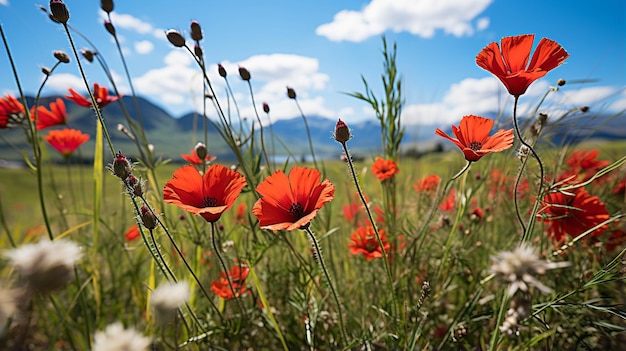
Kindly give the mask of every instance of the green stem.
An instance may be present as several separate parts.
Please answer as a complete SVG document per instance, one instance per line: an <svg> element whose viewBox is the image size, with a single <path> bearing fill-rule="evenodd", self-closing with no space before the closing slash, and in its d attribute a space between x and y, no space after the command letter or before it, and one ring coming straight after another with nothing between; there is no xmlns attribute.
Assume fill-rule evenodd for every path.
<svg viewBox="0 0 626 351"><path fill-rule="evenodd" d="M306 117L303 112L297 99L293 98L296 103L298 109L304 122L305 127L307 135L309 146L314 166L317 169L319 169L317 163L313 146L310 131Z"/></svg>
<svg viewBox="0 0 626 351"><path fill-rule="evenodd" d="M303 229L307 232L314 248L316 257L319 264L324 274L331 291L333 297L337 306L338 316L341 331L344 342L346 345L349 341L347 333L343 322L343 318L342 307L338 297L324 261L320 247L315 236L308 226Z"/></svg>

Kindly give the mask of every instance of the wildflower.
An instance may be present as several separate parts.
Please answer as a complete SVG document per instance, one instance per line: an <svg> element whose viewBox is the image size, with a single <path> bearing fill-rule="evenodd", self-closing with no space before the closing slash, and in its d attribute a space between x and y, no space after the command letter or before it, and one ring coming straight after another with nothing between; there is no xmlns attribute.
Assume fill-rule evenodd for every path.
<svg viewBox="0 0 626 351"><path fill-rule="evenodd" d="M580 187L567 192L552 192L546 195L543 200L545 205L540 219L549 224L548 235L557 243L564 241L566 234L575 237L609 219L609 215L605 206L597 196L591 196L584 188ZM591 237L597 237L602 235L607 229L607 225L603 225L590 233Z"/></svg>
<svg viewBox="0 0 626 351"><path fill-rule="evenodd" d="M611 191L612 194L621 195L619 194L624 194L626 191L626 177L625 177L619 181L618 182Z"/></svg>
<svg viewBox="0 0 626 351"><path fill-rule="evenodd" d="M546 38L542 38L535 50L529 64L528 60L535 35L530 34L502 38L500 48L495 41L486 46L476 57L476 64L496 76L504 85L510 94L516 97L523 95L531 84L536 80L546 75L551 70L563 63L570 55L556 42Z"/></svg>
<svg viewBox="0 0 626 351"><path fill-rule="evenodd" d="M338 119L333 136L334 139L338 142L343 144L344 143L348 141L351 137L350 131L346 123L340 119Z"/></svg>
<svg viewBox="0 0 626 351"><path fill-rule="evenodd" d="M589 179L599 171L610 164L610 162L606 160L598 160L597 157L599 153L598 149L590 150L581 149L572 153L564 163L570 167L571 175L583 175L583 182Z"/></svg>
<svg viewBox="0 0 626 351"><path fill-rule="evenodd" d="M237 206L236 213L236 221L238 224L242 224L246 222L245 220L246 208L246 204L243 202L242 202Z"/></svg>
<svg viewBox="0 0 626 351"><path fill-rule="evenodd" d="M442 211L449 211L454 210L455 204L455 190L451 189L449 193L449 195L439 206Z"/></svg>
<svg viewBox="0 0 626 351"><path fill-rule="evenodd" d="M35 113L35 107L31 108L31 117L34 121L37 116L36 123L36 129L41 130L50 127L60 125L65 125L67 122L67 115L66 108L64 102L61 98L57 98L55 102L50 102L50 111L44 106L37 106L37 113Z"/></svg>
<svg viewBox="0 0 626 351"><path fill-rule="evenodd" d="M157 226L157 220L151 209L144 205L140 208L140 213L139 215L142 221L142 223L146 228L150 230L154 230Z"/></svg>
<svg viewBox="0 0 626 351"><path fill-rule="evenodd" d="M65 4L60 0L50 0L49 7L50 5L51 18L55 21L61 23L67 23L70 17L69 12Z"/></svg>
<svg viewBox="0 0 626 351"><path fill-rule="evenodd" d="M172 29L165 32L166 36L169 42L176 47L184 47L185 45L185 39L181 33L175 30Z"/></svg>
<svg viewBox="0 0 626 351"><path fill-rule="evenodd" d="M499 130L493 135L489 137L489 133L493 127L494 121L483 117L471 115L467 115L462 118L458 128L453 125L452 130L457 139L454 139L438 128L436 130L436 134L447 139L452 142L460 148L464 154L466 159L471 162L477 161L482 157L492 152L500 152L507 149L512 146L514 137L512 129L506 130Z"/></svg>
<svg viewBox="0 0 626 351"><path fill-rule="evenodd" d="M83 134L81 131L73 129L66 128L62 130L53 130L48 133L44 138L48 143L66 158L71 156L75 150L89 139L89 134Z"/></svg>
<svg viewBox="0 0 626 351"><path fill-rule="evenodd" d="M132 225L132 226L128 228L124 235L126 242L129 242L134 240L140 237L140 231L138 226L136 225Z"/></svg>
<svg viewBox="0 0 626 351"><path fill-rule="evenodd" d="M27 244L17 248L7 251L5 255L9 258L10 264L19 274L22 282L30 291L45 293L60 289L73 279L74 275L74 264L81 258L81 248L76 244L68 240L60 239L55 241L43 240L33 244Z"/></svg>
<svg viewBox="0 0 626 351"><path fill-rule="evenodd" d="M10 122L20 122L26 112L24 106L14 97L10 95L5 95L5 97L0 99L0 129L10 128L9 127Z"/></svg>
<svg viewBox="0 0 626 351"><path fill-rule="evenodd" d="M325 178L320 184L321 174L317 169L302 167L293 167L288 176L282 171L278 169L255 188L262 196L253 207L252 212L259 220L261 228L268 229L273 231L284 230L291 231L297 229L304 229L308 227L310 222L317 214L324 204L333 200L335 188L329 180Z"/></svg>
<svg viewBox="0 0 626 351"><path fill-rule="evenodd" d="M228 277L225 272L221 272L219 279L212 282L211 286L211 290L221 298L224 299L231 299L240 296L246 292L246 285L245 280L250 272L245 262L241 262L240 264L232 267L228 273ZM228 278L232 286L232 292L231 290ZM234 290L235 295L232 294Z"/></svg>
<svg viewBox="0 0 626 351"><path fill-rule="evenodd" d="M416 192L432 192L436 191L440 183L441 179L438 175L433 174L425 177L413 184L413 188L414 188Z"/></svg>
<svg viewBox="0 0 626 351"><path fill-rule="evenodd" d="M381 248L375 235L374 228L370 225L360 226L351 234L351 243L347 245L350 249L350 253L354 255L363 254L367 261L370 261L375 258L381 258L383 257ZM380 229L378 233L383 243L384 248L387 253L390 249L390 243L386 242L387 236L384 232L384 229Z"/></svg>
<svg viewBox="0 0 626 351"><path fill-rule="evenodd" d="M246 180L241 174L222 165L213 165L207 169L203 177L192 165L187 165L175 171L171 180L166 183L163 191L164 195L164 202L175 205L188 212L202 216L207 222L216 222L221 216L223 212L230 208L246 184Z"/></svg>
<svg viewBox="0 0 626 351"><path fill-rule="evenodd" d="M191 150L190 154L181 154L181 158L192 164L198 165L202 165L204 163L201 157L200 157L204 152L204 161L208 163L214 161L216 158L216 156L212 156L208 154L205 147L203 152L196 146L195 148Z"/></svg>
<svg viewBox="0 0 626 351"><path fill-rule="evenodd" d="M117 101L121 96L108 96L108 88L99 86L98 83L94 83L94 87L93 92L94 97L99 109L101 109L108 105L109 103ZM65 96L67 98L71 100L80 106L87 107L92 107L92 102L90 97L86 98L78 94L77 92L70 88L68 90L70 94Z"/></svg>
<svg viewBox="0 0 626 351"><path fill-rule="evenodd" d="M139 333L134 329L125 329L120 322L116 322L107 326L104 331L100 331L95 333L92 351L124 351L128 350L139 351L147 351L150 349L151 341L150 337L145 337Z"/></svg>
<svg viewBox="0 0 626 351"><path fill-rule="evenodd" d="M184 282L171 283L167 282L158 286L152 293L150 300L150 305L155 309L155 313L158 319L163 323L171 321L174 319L178 310L190 297L190 289L188 284Z"/></svg>
<svg viewBox="0 0 626 351"><path fill-rule="evenodd" d="M546 286L534 277L545 274L547 270L565 267L569 266L569 262L551 262L539 259L534 249L525 245L521 245L511 252L501 252L496 255L491 257L493 263L491 267L491 272L510 284L507 295L512 296L519 290L524 292L528 292L530 285L535 287L544 293L549 293L553 290Z"/></svg>
<svg viewBox="0 0 626 351"><path fill-rule="evenodd" d="M372 165L371 169L373 174L381 181L392 178L399 173L399 169L396 164L393 160L385 160L379 157L377 157Z"/></svg>

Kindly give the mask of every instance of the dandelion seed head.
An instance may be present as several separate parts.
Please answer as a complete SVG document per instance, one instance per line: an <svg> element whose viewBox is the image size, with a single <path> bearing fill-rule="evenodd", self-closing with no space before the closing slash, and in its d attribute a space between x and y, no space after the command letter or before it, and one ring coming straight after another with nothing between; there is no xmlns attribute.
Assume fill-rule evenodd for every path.
<svg viewBox="0 0 626 351"><path fill-rule="evenodd" d="M92 351L148 351L152 340L148 337L145 337L133 329L125 329L121 323L117 322L107 326L104 331L96 332Z"/></svg>

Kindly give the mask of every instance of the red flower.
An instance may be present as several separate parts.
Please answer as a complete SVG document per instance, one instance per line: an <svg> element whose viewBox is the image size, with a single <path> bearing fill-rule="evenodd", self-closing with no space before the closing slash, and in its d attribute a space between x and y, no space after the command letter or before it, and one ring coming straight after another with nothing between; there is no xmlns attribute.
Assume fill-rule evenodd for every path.
<svg viewBox="0 0 626 351"><path fill-rule="evenodd" d="M246 222L245 218L246 210L246 205L244 202L240 202L236 210L236 222L240 224L244 223Z"/></svg>
<svg viewBox="0 0 626 351"><path fill-rule="evenodd" d="M193 148L190 153L191 154L181 154L181 157L188 162L192 164L198 165L202 165L203 161L198 157L196 152ZM217 156L211 156L208 152L205 158L205 159L207 163L215 160Z"/></svg>
<svg viewBox="0 0 626 351"><path fill-rule="evenodd" d="M138 226L136 225L132 225L132 226L128 228L125 234L125 240L128 242L132 241L140 237L140 231Z"/></svg>
<svg viewBox="0 0 626 351"><path fill-rule="evenodd" d="M476 57L476 64L496 76L505 86L510 94L516 97L521 96L534 81L546 75L551 70L563 63L570 55L556 42L546 38L542 38L534 52L529 65L528 62L535 35L529 34L502 38L500 48L495 41L486 46Z"/></svg>
<svg viewBox="0 0 626 351"><path fill-rule="evenodd" d="M615 195L624 194L626 190L626 177L625 177L619 181L612 190L612 194L617 194Z"/></svg>
<svg viewBox="0 0 626 351"><path fill-rule="evenodd" d="M246 287L245 280L249 273L249 269L244 261L242 263L231 268L227 276L225 272L221 272L219 279L212 282L211 286L211 290L221 298L224 299L230 299L240 296L246 292ZM229 285L228 276L232 285L232 292ZM235 295L232 294L234 290Z"/></svg>
<svg viewBox="0 0 626 351"><path fill-rule="evenodd" d="M393 160L385 160L379 157L378 156L372 166L372 172L381 182L387 179L392 178L398 173L399 173L399 169L396 164Z"/></svg>
<svg viewBox="0 0 626 351"><path fill-rule="evenodd" d="M94 83L94 87L93 94L99 109L103 108L110 103L118 100L121 96L109 96L107 87L101 87L96 83ZM70 88L68 90L71 95L66 95L65 97L73 101L77 104L84 107L92 107L92 102L90 97L85 98L77 93L77 92Z"/></svg>
<svg viewBox="0 0 626 351"><path fill-rule="evenodd" d="M443 211L449 211L454 210L455 204L455 190L451 189L449 193L449 195L439 206L439 208Z"/></svg>
<svg viewBox="0 0 626 351"><path fill-rule="evenodd" d="M25 113L25 109L23 105L14 97L10 95L5 95L5 97L0 99L0 129L5 129L9 127L9 123L12 119L18 121L23 117Z"/></svg>
<svg viewBox="0 0 626 351"><path fill-rule="evenodd" d="M571 169L571 172L566 172L567 174L576 175L583 175L583 182L589 179L599 171L610 164L610 162L606 160L598 160L597 157L600 151L596 150L586 150L579 150L572 153L565 162Z"/></svg>
<svg viewBox="0 0 626 351"><path fill-rule="evenodd" d="M560 243L564 241L566 234L575 237L609 219L609 215L605 206L597 196L591 196L584 188L576 188L566 193L562 192L554 192L547 194L544 198L545 207L541 219L549 224L548 234L555 242ZM607 224L595 230L591 234L592 237L597 237L603 234L607 228Z"/></svg>
<svg viewBox="0 0 626 351"><path fill-rule="evenodd" d="M65 157L71 156L75 150L89 139L89 135L85 134L78 130L66 128L62 130L53 130L48 133L44 138L49 144Z"/></svg>
<svg viewBox="0 0 626 351"><path fill-rule="evenodd" d="M255 188L262 196L254 205L252 211L259 220L261 228L268 229L273 231L284 230L291 231L297 229L305 229L324 204L333 200L335 188L329 180L325 178L320 184L321 174L318 170L304 167L293 167L288 176L279 169Z"/></svg>
<svg viewBox="0 0 626 351"><path fill-rule="evenodd" d="M416 192L434 192L438 187L440 183L441 179L438 175L433 174L427 176L413 184L413 186Z"/></svg>
<svg viewBox="0 0 626 351"><path fill-rule="evenodd" d="M165 202L175 205L188 212L202 216L207 222L216 222L227 209L231 207L243 188L246 184L246 180L241 174L222 165L215 164L208 168L202 177L193 165L187 165L175 171L171 180L166 183L163 190Z"/></svg>
<svg viewBox="0 0 626 351"><path fill-rule="evenodd" d="M382 258L382 251L377 239L376 238L374 229L371 225L361 226L360 224L350 237L351 243L347 245L350 249L350 253L354 255L362 254L369 261L375 258ZM379 235L383 244L385 251L389 252L391 243L385 242L387 238L383 228L379 230Z"/></svg>
<svg viewBox="0 0 626 351"><path fill-rule="evenodd" d="M507 149L512 146L514 137L512 129L506 130L499 130L493 135L489 137L489 133L493 127L494 121L480 116L469 115L462 118L458 128L453 125L452 130L454 134L458 139L454 139L438 128L436 130L436 134L447 139L457 145L462 150L467 161L477 161L482 157L492 152L500 152Z"/></svg>
<svg viewBox="0 0 626 351"><path fill-rule="evenodd" d="M65 125L67 122L67 114L65 105L63 99L57 98L56 102L50 102L50 111L44 106L38 106L37 110L37 114L36 129L41 130L50 127L60 125ZM31 118L35 121L35 109L34 106L31 110Z"/></svg>

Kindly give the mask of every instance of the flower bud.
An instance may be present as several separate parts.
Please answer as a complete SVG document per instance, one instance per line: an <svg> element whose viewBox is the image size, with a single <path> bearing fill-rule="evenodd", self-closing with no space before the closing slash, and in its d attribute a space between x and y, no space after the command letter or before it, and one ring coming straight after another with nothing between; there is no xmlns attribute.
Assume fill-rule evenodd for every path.
<svg viewBox="0 0 626 351"><path fill-rule="evenodd" d="M344 143L348 141L351 137L349 129L346 123L344 122L340 119L339 118L336 124L335 133L333 134L333 138L340 143Z"/></svg>
<svg viewBox="0 0 626 351"><path fill-rule="evenodd" d="M287 96L291 99L296 99L296 93L294 89L290 87L287 87Z"/></svg>
<svg viewBox="0 0 626 351"><path fill-rule="evenodd" d="M89 49L83 48L85 49L81 49L80 52L85 59L89 62L93 62L94 55L96 54L96 53Z"/></svg>
<svg viewBox="0 0 626 351"><path fill-rule="evenodd" d="M113 0L101 0L101 9L106 12L109 13L113 11L114 7L114 5Z"/></svg>
<svg viewBox="0 0 626 351"><path fill-rule="evenodd" d="M116 31L115 28L111 22L107 21L105 21L104 24L105 28L110 35L114 36L116 35Z"/></svg>
<svg viewBox="0 0 626 351"><path fill-rule="evenodd" d="M185 45L185 40L182 34L179 32L175 30L171 29L171 30L166 31L166 36L169 42L176 47L184 47Z"/></svg>
<svg viewBox="0 0 626 351"><path fill-rule="evenodd" d="M200 160L204 160L206 158L207 154L207 150L206 146L202 143L198 143L195 147L194 149L197 156Z"/></svg>
<svg viewBox="0 0 626 351"><path fill-rule="evenodd" d="M196 41L198 41L202 40L203 36L202 32L201 27L197 21L192 21L190 25L191 29L191 38Z"/></svg>
<svg viewBox="0 0 626 351"><path fill-rule="evenodd" d="M134 175L130 174L124 182L126 185L130 193L135 196L140 197L143 195L143 190L142 186L141 181L134 176Z"/></svg>
<svg viewBox="0 0 626 351"><path fill-rule="evenodd" d="M59 50L57 50L53 52L54 57L59 61L63 63L69 63L70 61L70 59L66 52Z"/></svg>
<svg viewBox="0 0 626 351"><path fill-rule="evenodd" d="M580 106L580 111L584 113L588 111L589 110L589 106L582 106L581 108Z"/></svg>
<svg viewBox="0 0 626 351"><path fill-rule="evenodd" d="M41 69L42 73L47 76L49 76L51 73L50 69L47 67L43 67L42 65Z"/></svg>
<svg viewBox="0 0 626 351"><path fill-rule="evenodd" d="M50 0L49 7L50 7L51 17L54 21L61 23L67 23L70 17L69 12L66 6L62 0Z"/></svg>
<svg viewBox="0 0 626 351"><path fill-rule="evenodd" d="M224 67L222 66L224 65L218 64L218 72L221 77L225 78L227 75L227 73Z"/></svg>
<svg viewBox="0 0 626 351"><path fill-rule="evenodd" d="M249 81L251 78L250 72L245 68L240 66L239 68L239 72L241 79L245 81Z"/></svg>
<svg viewBox="0 0 626 351"><path fill-rule="evenodd" d="M157 223L156 218L150 209L144 205L144 206L141 207L140 212L141 210L140 216L143 224L147 229L152 230L156 228L157 227Z"/></svg>
<svg viewBox="0 0 626 351"><path fill-rule="evenodd" d="M566 84L566 80L564 79L560 79L557 81L557 85L560 86L564 86Z"/></svg>
<svg viewBox="0 0 626 351"><path fill-rule="evenodd" d="M120 152L117 152L115 160L114 158L113 164L112 171L113 169L113 174L123 180L124 180L131 174L132 170L131 166L127 158Z"/></svg>
<svg viewBox="0 0 626 351"><path fill-rule="evenodd" d="M194 53L197 58L199 58L199 59L203 57L203 52L202 48L198 45L195 45L194 48Z"/></svg>
<svg viewBox="0 0 626 351"><path fill-rule="evenodd" d="M264 102L262 106L263 107L263 111L266 113L269 113L270 112L270 108L268 104Z"/></svg>

